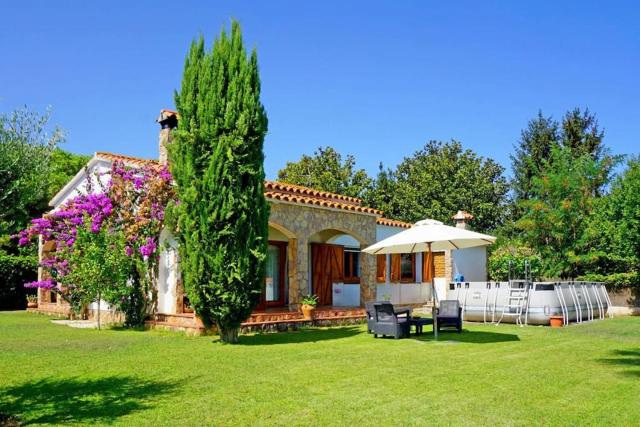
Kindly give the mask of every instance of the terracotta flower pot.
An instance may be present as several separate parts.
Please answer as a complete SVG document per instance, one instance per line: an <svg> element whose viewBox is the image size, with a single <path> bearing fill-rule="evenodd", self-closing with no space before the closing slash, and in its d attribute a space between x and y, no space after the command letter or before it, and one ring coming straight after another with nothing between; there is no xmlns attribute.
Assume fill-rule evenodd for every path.
<svg viewBox="0 0 640 427"><path fill-rule="evenodd" d="M303 315L304 320L313 320L316 307L311 305L303 304L301 308Z"/></svg>
<svg viewBox="0 0 640 427"><path fill-rule="evenodd" d="M553 328L559 328L563 327L564 321L563 316L551 316L550 319L550 326Z"/></svg>
<svg viewBox="0 0 640 427"><path fill-rule="evenodd" d="M27 308L36 308L38 307L38 303L36 302L28 302L27 304Z"/></svg>

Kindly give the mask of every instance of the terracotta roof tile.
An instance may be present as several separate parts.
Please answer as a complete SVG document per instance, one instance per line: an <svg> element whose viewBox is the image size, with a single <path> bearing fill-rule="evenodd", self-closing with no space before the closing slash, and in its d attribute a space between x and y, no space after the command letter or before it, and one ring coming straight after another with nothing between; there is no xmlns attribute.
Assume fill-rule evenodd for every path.
<svg viewBox="0 0 640 427"><path fill-rule="evenodd" d="M313 197L319 197L325 199L332 199L347 204L354 204L360 206L362 202L360 198L351 197L335 193L328 192L293 184L282 182L265 180L265 186L266 190L278 192L283 192L308 196Z"/></svg>
<svg viewBox="0 0 640 427"><path fill-rule="evenodd" d="M156 167L161 165L157 160L144 159L136 157L129 156L118 154L106 152L96 152L95 156L101 159L114 162L119 160L129 166L135 166L139 167L146 166Z"/></svg>
<svg viewBox="0 0 640 427"><path fill-rule="evenodd" d="M292 203L304 204L330 208L377 215L381 215L383 212L373 208L348 203L344 203L330 199L319 197L312 197L296 194L283 192L265 191L265 197L268 199Z"/></svg>
<svg viewBox="0 0 640 427"><path fill-rule="evenodd" d="M413 224L391 219L380 217L381 218L377 218L377 224L381 225L398 227L405 228L410 228L414 225Z"/></svg>

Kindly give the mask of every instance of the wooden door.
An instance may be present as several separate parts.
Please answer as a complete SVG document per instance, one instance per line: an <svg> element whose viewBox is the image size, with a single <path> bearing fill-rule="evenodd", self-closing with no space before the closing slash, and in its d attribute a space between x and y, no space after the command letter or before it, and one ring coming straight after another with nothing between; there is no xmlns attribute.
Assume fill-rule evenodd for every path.
<svg viewBox="0 0 640 427"><path fill-rule="evenodd" d="M314 294L318 296L318 305L332 305L332 284L335 282L341 282L345 279L343 278L344 270L344 250L343 246L327 244L311 243L312 267L312 289Z"/></svg>

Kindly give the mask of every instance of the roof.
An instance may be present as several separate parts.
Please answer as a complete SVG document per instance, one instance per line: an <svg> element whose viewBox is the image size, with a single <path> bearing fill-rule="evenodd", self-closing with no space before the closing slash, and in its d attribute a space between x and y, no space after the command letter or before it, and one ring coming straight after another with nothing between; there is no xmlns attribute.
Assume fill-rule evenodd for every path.
<svg viewBox="0 0 640 427"><path fill-rule="evenodd" d="M342 210L379 216L377 223L382 225L406 228L410 228L412 224L381 217L383 211L362 205L362 200L357 198L297 185L277 181L265 180L265 197L272 201L314 206L325 208ZM146 166L159 167L160 163L156 160L142 158L107 152L96 152L90 163L101 160L111 162L120 161L130 167L142 167ZM53 198L50 204L54 204L57 199L79 178L84 177L84 170L82 170Z"/></svg>
<svg viewBox="0 0 640 427"><path fill-rule="evenodd" d="M413 227L413 224L404 222L402 221L396 220L380 217L381 218L377 218L377 224L382 225L388 226L405 228L409 228Z"/></svg>
<svg viewBox="0 0 640 427"><path fill-rule="evenodd" d="M265 180L265 195L268 199L287 202L312 205L323 207L376 215L382 215L382 211L362 205L361 199L342 195L335 193L327 192L306 187L287 183Z"/></svg>
<svg viewBox="0 0 640 427"><path fill-rule="evenodd" d="M124 155L107 152L96 152L95 157L99 159L113 162L120 161L124 163L125 165L135 167L142 167L146 166L157 167L161 164L156 160L146 159Z"/></svg>

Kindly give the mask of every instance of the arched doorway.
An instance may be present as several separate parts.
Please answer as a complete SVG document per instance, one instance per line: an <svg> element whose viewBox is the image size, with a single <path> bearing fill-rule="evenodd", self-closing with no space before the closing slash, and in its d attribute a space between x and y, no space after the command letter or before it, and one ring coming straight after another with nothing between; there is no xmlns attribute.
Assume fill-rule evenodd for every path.
<svg viewBox="0 0 640 427"><path fill-rule="evenodd" d="M325 229L310 236L311 270L311 292L317 296L319 305L346 306L360 306L361 267L360 258L361 241L353 233L342 230L332 229Z"/></svg>

